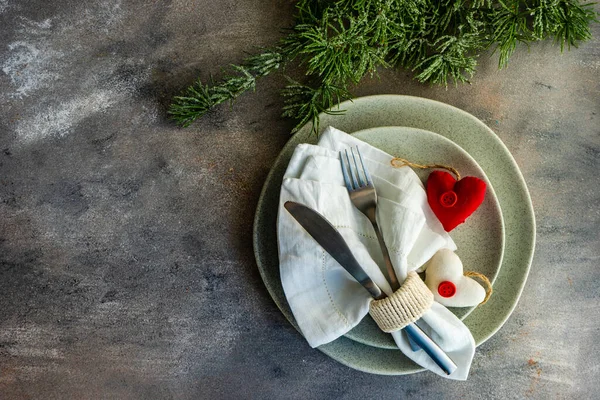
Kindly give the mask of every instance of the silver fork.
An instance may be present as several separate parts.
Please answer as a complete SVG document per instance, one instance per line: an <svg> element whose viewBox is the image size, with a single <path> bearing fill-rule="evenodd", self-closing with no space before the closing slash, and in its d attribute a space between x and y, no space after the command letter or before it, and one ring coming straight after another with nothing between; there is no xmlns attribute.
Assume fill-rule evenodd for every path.
<svg viewBox="0 0 600 400"><path fill-rule="evenodd" d="M371 178L365 165L361 154L357 146L356 149L360 163L360 169L353 149L351 149L352 157L351 163L347 150L340 154L341 165L345 183L351 200L354 206L364 214L371 222L375 231L385 262L391 288L394 292L400 288L400 284L395 273L389 254L376 220L377 195ZM441 369L449 375L458 367L443 350L415 323L410 323L403 329L407 335L411 347L413 351L418 351L421 347Z"/></svg>
<svg viewBox="0 0 600 400"><path fill-rule="evenodd" d="M351 160L346 149L343 154L340 150L340 157L344 179L351 200L354 206L368 218L374 229L384 258L389 282L393 291L400 289L400 284L395 273L389 254L376 220L377 195L371 179L360 152L356 146L356 150L360 163L360 169L352 148L351 150L353 163ZM354 169L351 165L354 164Z"/></svg>

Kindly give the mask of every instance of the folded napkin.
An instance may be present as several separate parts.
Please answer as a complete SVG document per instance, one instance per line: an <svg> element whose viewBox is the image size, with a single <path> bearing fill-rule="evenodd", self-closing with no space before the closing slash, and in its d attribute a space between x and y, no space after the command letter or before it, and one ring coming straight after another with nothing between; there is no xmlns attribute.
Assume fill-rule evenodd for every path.
<svg viewBox="0 0 600 400"><path fill-rule="evenodd" d="M369 305L372 299L367 291L308 235L282 205L287 201L296 201L316 210L323 215L340 231L359 263L375 283L390 296L392 292L382 272L385 266L379 245L371 224L351 203L342 175L338 151L358 146L371 176L378 195L377 218L398 278L402 283L409 271L418 270L440 249L456 250L456 246L430 208L422 182L410 168L393 168L390 164L392 156L335 128L329 127L323 132L317 145L301 144L295 150L283 179L278 214L278 245L282 285L294 316L304 336L312 347L331 342L356 326L369 311ZM457 317L443 306L435 302L418 322L425 331L459 366L449 379L466 380L474 353L475 343L469 330ZM413 352L405 335L398 331L392 334L399 349L416 363L444 377L448 377L429 357L423 350Z"/></svg>

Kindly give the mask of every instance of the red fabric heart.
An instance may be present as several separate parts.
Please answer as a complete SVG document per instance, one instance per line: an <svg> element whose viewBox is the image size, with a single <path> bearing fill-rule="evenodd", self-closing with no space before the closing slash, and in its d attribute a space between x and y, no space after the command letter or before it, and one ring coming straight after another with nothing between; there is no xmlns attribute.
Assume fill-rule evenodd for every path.
<svg viewBox="0 0 600 400"><path fill-rule="evenodd" d="M463 178L458 181L448 172L436 170L429 175L427 182L427 192L428 202L431 208L442 224L445 230L449 232L462 223L480 206L484 199L486 188L485 182L478 178L469 176Z"/></svg>

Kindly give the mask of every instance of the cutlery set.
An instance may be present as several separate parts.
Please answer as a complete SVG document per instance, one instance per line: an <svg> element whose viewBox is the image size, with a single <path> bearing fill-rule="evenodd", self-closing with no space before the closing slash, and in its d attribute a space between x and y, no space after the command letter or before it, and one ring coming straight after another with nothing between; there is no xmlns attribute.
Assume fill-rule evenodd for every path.
<svg viewBox="0 0 600 400"><path fill-rule="evenodd" d="M374 300L382 300L388 297L368 275L355 258L343 237L329 221L315 210L296 202L288 201L283 206L317 243L329 254L357 281L370 293ZM339 152L342 172L351 202L358 210L368 218L372 225L379 243L386 267L387 278L393 291L398 291L401 287L390 258L388 250L376 220L377 198L377 193L358 147L356 147L356 155L354 149ZM453 360L414 322L406 325L402 329L406 334L413 351L423 351L448 375L455 371L457 367Z"/></svg>

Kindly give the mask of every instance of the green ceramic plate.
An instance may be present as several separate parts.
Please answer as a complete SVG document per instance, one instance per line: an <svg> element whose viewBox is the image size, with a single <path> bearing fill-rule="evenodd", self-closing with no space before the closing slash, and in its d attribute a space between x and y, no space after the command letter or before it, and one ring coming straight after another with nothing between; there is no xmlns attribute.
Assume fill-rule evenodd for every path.
<svg viewBox="0 0 600 400"><path fill-rule="evenodd" d="M500 269L504 247L504 230L501 209L490 181L474 159L458 145L446 138L435 133L415 128L401 127L378 127L351 133L364 141L391 154L422 164L433 163L452 166L458 169L462 176L474 176L482 178L487 184L485 200L474 214L469 218L467 223L460 225L450 233L458 248L456 253L460 256L466 270L473 270L485 274L493 283ZM380 330L369 315L361 323L344 336L351 339L372 346L391 349L398 349L391 336ZM475 307L470 308L454 308L450 309L463 320ZM415 170L424 182L431 171L427 170Z"/></svg>
<svg viewBox="0 0 600 400"><path fill-rule="evenodd" d="M481 344L493 335L504 324L516 305L527 278L535 246L535 223L532 205L523 177L510 153L497 136L484 124L472 115L449 105L426 99L407 96L386 95L359 98L339 105L347 112L342 116L321 115L321 125L323 129L330 125L347 132L354 132L365 129L383 126L401 126L418 128L438 133L459 145L472 156L486 173L493 186L503 212L505 231L505 246L502 264L494 284L494 294L484 306L476 308L464 321L471 331L477 344ZM285 298L280 280L277 253L276 223L280 185L287 165L294 149L298 143L317 141L311 134L308 125L294 135L282 150L266 180L259 200L255 217L253 238L255 254L259 270L268 291L282 312L293 325L297 327ZM397 350L385 349L365 345L342 336L331 343L318 347L321 351L343 364L362 371L379 374L399 375L417 372L423 370Z"/></svg>

